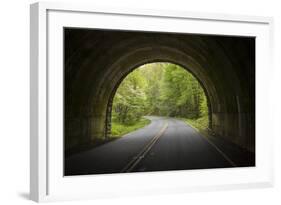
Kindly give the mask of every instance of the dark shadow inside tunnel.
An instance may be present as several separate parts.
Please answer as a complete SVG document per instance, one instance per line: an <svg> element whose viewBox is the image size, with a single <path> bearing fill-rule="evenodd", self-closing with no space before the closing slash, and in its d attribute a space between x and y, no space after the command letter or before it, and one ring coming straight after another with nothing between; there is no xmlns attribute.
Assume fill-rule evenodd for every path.
<svg viewBox="0 0 281 205"><path fill-rule="evenodd" d="M240 151L233 155L233 158L248 159L243 161L243 166L255 166L255 160L255 112L255 38L251 37L209 35L174 33L112 30L69 28L64 28L64 148L66 157L86 151L111 141L112 131L112 119L116 121L116 109L113 117L112 113L115 108L114 97L125 77L130 75L132 71L141 66L165 63L181 67L189 71L198 81L206 97L208 128L207 134L224 149L232 150L232 144ZM178 110L170 110L164 115L172 117L186 117L180 115ZM148 112L146 107L145 115L157 115L156 110Z"/></svg>

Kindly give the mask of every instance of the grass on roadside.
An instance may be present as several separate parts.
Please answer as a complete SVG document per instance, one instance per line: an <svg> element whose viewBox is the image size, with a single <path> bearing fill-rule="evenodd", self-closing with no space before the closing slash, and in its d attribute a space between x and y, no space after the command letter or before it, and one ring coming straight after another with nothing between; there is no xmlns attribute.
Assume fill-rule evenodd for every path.
<svg viewBox="0 0 281 205"><path fill-rule="evenodd" d="M208 115L195 119L187 119L185 118L181 120L183 120L188 124L197 129L200 131L206 131L206 130L208 127L208 123L209 123L208 119Z"/></svg>
<svg viewBox="0 0 281 205"><path fill-rule="evenodd" d="M117 122L113 120L112 123L111 137L114 138L121 137L126 134L136 130L145 126L149 124L150 122L151 121L145 118L141 118L139 121L133 124L129 125L122 124Z"/></svg>

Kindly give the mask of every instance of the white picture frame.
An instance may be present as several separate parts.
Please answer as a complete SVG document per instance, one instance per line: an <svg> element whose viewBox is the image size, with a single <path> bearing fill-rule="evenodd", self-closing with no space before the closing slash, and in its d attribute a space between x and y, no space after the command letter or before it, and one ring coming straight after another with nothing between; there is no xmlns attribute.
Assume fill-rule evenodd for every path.
<svg viewBox="0 0 281 205"><path fill-rule="evenodd" d="M40 2L31 5L30 20L30 93L31 120L30 135L30 198L35 201L45 201L64 200L136 195L196 191L216 190L273 186L273 136L270 126L271 113L265 111L264 107L269 106L269 102L265 96L270 87L271 71L272 71L273 19L269 17L248 16L180 11L165 11L118 8L98 8L93 5L62 3L53 3ZM256 163L256 167L228 169L197 170L181 171L176 173L172 171L164 172L83 176L71 177L64 177L62 173L62 155L63 151L62 140L62 70L63 64L62 43L62 31L63 27L99 28L152 31L168 31L187 32L178 26L187 23L192 33L250 36L256 36L257 41L256 56ZM118 23L109 20L113 17L120 17ZM154 21L159 24L147 24L148 21ZM180 24L171 24L171 20Z"/></svg>

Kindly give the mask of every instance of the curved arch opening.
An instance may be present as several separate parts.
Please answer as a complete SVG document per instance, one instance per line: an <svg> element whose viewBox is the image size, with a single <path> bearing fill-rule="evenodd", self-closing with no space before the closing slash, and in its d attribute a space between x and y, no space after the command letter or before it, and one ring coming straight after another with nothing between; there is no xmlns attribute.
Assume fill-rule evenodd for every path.
<svg viewBox="0 0 281 205"><path fill-rule="evenodd" d="M106 121L106 137L112 137L121 136L149 124L150 116L157 116L175 118L180 118L195 127L202 130L211 128L211 104L206 89L196 76L186 68L178 64L164 61L158 61L156 62L146 63L134 68L124 75L117 84L111 95L108 105Z"/></svg>
<svg viewBox="0 0 281 205"><path fill-rule="evenodd" d="M182 33L148 32L115 30L83 29L65 28L64 40L64 125L65 171L66 175L118 173L125 172L181 170L232 167L234 161L237 166L255 166L255 38L232 36L223 36ZM115 99L124 82L139 69L157 64L171 64L175 67L168 72L159 71L160 75L149 73L145 75L152 78L150 85L156 85L155 95L151 95L147 80L139 79L138 75L134 76L136 81L135 86L123 87L125 91L129 90L130 95L126 92L118 97L120 101L132 108L131 113L124 117L116 115ZM127 127L132 127L148 115L165 116L161 119L155 117L148 126L119 139L110 138L112 129L112 122L117 119ZM200 124L197 119L205 118L205 128L212 129L207 138L223 152L218 152L200 133L195 131L181 120L175 120L175 118L189 119ZM196 85L206 98L199 98L196 106L193 90L183 82L192 82L191 78L185 79L186 71L198 81ZM207 117L200 109L200 104L204 104L207 111ZM121 96L129 98L124 103ZM119 112L123 111L125 107L120 107ZM166 83L163 73L167 74ZM179 72L175 71L180 66Z"/></svg>

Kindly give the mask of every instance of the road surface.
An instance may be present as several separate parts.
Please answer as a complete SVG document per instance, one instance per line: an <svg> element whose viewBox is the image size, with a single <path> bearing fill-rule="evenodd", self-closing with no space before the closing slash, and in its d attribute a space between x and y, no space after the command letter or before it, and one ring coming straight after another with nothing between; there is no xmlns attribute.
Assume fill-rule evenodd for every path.
<svg viewBox="0 0 281 205"><path fill-rule="evenodd" d="M65 161L65 175L103 174L109 173L154 171L177 170L197 169L216 168L220 168L233 167L237 165L230 157L211 141L198 133L195 129L178 119L162 117L154 117L150 116L151 123L145 127L126 135L119 139L115 140L94 148L88 151L70 156Z"/></svg>

